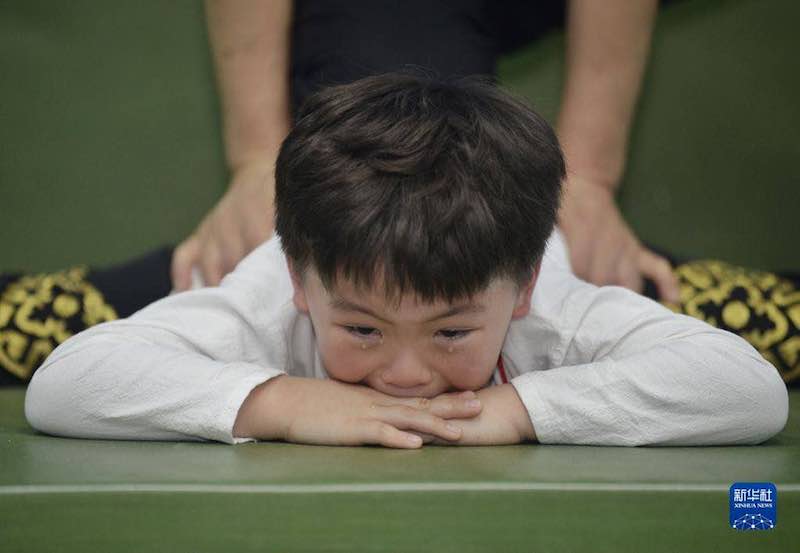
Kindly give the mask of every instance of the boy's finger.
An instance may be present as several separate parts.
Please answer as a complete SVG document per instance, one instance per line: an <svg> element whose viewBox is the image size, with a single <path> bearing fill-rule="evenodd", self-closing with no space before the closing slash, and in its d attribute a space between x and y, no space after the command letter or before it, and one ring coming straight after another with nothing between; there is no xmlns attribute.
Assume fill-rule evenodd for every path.
<svg viewBox="0 0 800 553"><path fill-rule="evenodd" d="M412 430L418 432L430 434L448 440L457 440L461 435L461 428L451 424L427 411L423 411L406 405L395 405L391 406L380 407L379 420L402 430Z"/></svg>
<svg viewBox="0 0 800 553"><path fill-rule="evenodd" d="M413 434L420 436L423 440L423 445L440 445L449 446L462 445L459 441L455 441L445 440L441 438L434 436L422 433L414 432Z"/></svg>
<svg viewBox="0 0 800 553"><path fill-rule="evenodd" d="M481 402L473 392L472 397L466 397L461 394L448 394L439 396L431 400L429 411L432 415L445 419L458 418L471 418L480 414L482 407Z"/></svg>
<svg viewBox="0 0 800 553"><path fill-rule="evenodd" d="M419 436L412 433L402 431L389 424L379 421L369 421L359 426L363 433L359 441L364 444L368 444L381 445L385 447L411 449L415 449L421 447L423 443L423 439Z"/></svg>
<svg viewBox="0 0 800 553"><path fill-rule="evenodd" d="M446 419L451 418L470 418L478 415L481 410L481 404L474 392L470 391L458 392L442 394L433 398L413 398L401 399L390 404L396 404L405 405L420 410L426 411L437 417Z"/></svg>
<svg viewBox="0 0 800 553"><path fill-rule="evenodd" d="M418 436L423 440L423 444L427 444L434 443L441 440L432 435L420 432L408 432L411 434Z"/></svg>

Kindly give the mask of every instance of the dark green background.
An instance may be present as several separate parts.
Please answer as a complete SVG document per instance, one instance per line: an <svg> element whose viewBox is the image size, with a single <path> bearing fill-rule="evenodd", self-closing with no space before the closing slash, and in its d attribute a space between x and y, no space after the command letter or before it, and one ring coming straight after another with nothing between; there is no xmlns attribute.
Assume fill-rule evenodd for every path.
<svg viewBox="0 0 800 553"><path fill-rule="evenodd" d="M226 177L219 132L219 115L200 2L150 0L133 2L0 0L0 269L52 270L76 261L100 264L121 261L165 242L176 242L189 232L225 189ZM763 268L800 270L798 209L800 205L800 75L797 70L799 3L789 0L685 0L662 8L621 197L624 212L642 238L683 256L720 258ZM510 86L528 97L552 121L557 111L563 64L563 34L557 32L502 63L501 75Z"/></svg>

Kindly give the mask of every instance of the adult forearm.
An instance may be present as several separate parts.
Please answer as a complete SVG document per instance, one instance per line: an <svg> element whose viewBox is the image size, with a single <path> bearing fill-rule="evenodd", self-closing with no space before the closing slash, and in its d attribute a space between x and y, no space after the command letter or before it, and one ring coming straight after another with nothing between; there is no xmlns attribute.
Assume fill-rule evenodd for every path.
<svg viewBox="0 0 800 553"><path fill-rule="evenodd" d="M251 160L269 158L275 154L290 125L289 77L290 31L292 12L291 0L207 0L206 7L209 34L221 97L226 155L230 168L234 170Z"/></svg>
<svg viewBox="0 0 800 553"><path fill-rule="evenodd" d="M624 168L629 130L646 63L658 0L570 0L568 8L566 70L565 86L558 123L559 133L565 152L570 172L612 188L617 185Z"/></svg>

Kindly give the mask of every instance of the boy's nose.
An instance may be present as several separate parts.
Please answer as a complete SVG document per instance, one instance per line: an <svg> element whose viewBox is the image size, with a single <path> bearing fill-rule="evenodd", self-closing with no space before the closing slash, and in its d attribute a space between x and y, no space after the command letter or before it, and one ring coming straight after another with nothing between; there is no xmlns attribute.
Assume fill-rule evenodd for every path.
<svg viewBox="0 0 800 553"><path fill-rule="evenodd" d="M409 388L426 385L431 382L432 378L431 371L424 366L414 355L400 355L390 367L385 370L382 374L382 380L387 384L399 387Z"/></svg>

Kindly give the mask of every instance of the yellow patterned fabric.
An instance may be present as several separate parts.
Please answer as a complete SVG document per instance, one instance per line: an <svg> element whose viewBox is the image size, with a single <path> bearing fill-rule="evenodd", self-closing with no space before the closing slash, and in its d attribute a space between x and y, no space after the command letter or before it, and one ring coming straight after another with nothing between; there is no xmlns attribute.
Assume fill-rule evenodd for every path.
<svg viewBox="0 0 800 553"><path fill-rule="evenodd" d="M742 336L779 370L785 382L795 385L800 384L800 292L796 283L772 273L747 269L714 260L700 260L677 265L674 270L680 281L681 297L679 304L664 304L676 312L686 314ZM23 384L56 346L74 334L96 324L118 318L117 310L109 304L101 291L87 279L88 269L80 266L54 273L18 276L0 275L0 385ZM154 292L148 302L166 293L159 289ZM125 286L127 296L130 289Z"/></svg>
<svg viewBox="0 0 800 553"><path fill-rule="evenodd" d="M686 314L705 321L712 325L742 336L779 370L785 382L797 383L800 379L800 292L794 282L773 273L753 270L715 260L698 260L675 266L674 271L680 282L680 304L666 304L675 312Z"/></svg>
<svg viewBox="0 0 800 553"><path fill-rule="evenodd" d="M22 381L27 381L35 370L56 346L74 334L90 326L118 318L114 308L106 302L102 293L86 280L87 267L74 267L57 273L25 275L9 279L0 289L0 368Z"/></svg>

